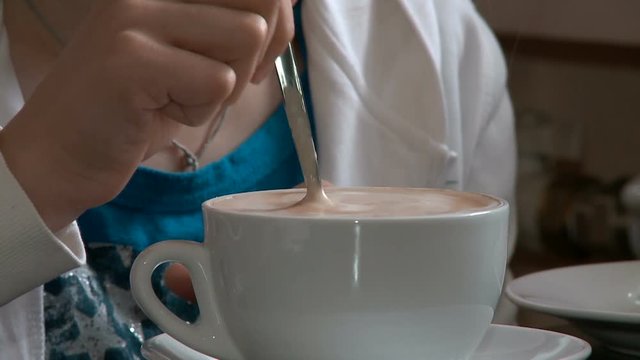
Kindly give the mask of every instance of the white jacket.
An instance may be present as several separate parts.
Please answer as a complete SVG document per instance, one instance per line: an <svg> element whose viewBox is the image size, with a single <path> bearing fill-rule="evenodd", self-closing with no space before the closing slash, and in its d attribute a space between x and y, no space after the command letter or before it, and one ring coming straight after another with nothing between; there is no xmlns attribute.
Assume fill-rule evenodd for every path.
<svg viewBox="0 0 640 360"><path fill-rule="evenodd" d="M306 0L303 5L303 23L309 54L309 71L316 122L322 177L340 185L388 185L421 187L440 186L491 193L513 201L515 169L515 148L511 108L506 88L505 66L497 43L469 0ZM0 308L0 359L43 359L44 337L43 333L41 284L84 262L84 253L77 229L73 226L56 236L48 230L0 157L0 305L14 300ZM10 61L6 31L0 23L0 126L6 124L24 104Z"/></svg>

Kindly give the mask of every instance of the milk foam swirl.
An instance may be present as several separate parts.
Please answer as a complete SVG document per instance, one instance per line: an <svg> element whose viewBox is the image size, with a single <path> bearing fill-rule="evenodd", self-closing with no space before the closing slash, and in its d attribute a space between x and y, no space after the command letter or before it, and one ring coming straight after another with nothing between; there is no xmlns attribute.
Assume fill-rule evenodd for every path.
<svg viewBox="0 0 640 360"><path fill-rule="evenodd" d="M232 195L211 200L208 204L226 212L245 213L280 216L350 218L356 217L379 218L389 218L471 213L490 209L501 205L500 201L487 195L438 189L384 188L346 188L330 187L325 190L332 203L331 207L318 204L300 203L305 194L305 189L297 189L259 192Z"/></svg>

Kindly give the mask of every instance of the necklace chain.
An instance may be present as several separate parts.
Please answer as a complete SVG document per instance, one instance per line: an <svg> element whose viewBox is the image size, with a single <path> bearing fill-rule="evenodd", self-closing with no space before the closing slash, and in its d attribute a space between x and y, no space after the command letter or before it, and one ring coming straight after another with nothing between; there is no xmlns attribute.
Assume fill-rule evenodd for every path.
<svg viewBox="0 0 640 360"><path fill-rule="evenodd" d="M200 159L204 153L208 146L219 131L226 115L227 109L226 106L215 119L211 120L208 127L206 136L203 141L195 152L191 151L184 145L176 139L172 139L170 142L182 155L185 169L192 171L197 171L200 167ZM64 48L66 44L66 40L61 35L51 24L34 2L34 0L24 0L25 3L30 10L35 16L39 22L49 35L53 38L60 48Z"/></svg>
<svg viewBox="0 0 640 360"><path fill-rule="evenodd" d="M200 165L199 161L202 156L209 145L215 137L224 121L227 110L227 108L224 108L216 119L210 121L208 130L205 139L195 153L191 151L181 143L174 139L171 140L171 144L177 148L182 153L185 167L191 171L195 171L199 169Z"/></svg>

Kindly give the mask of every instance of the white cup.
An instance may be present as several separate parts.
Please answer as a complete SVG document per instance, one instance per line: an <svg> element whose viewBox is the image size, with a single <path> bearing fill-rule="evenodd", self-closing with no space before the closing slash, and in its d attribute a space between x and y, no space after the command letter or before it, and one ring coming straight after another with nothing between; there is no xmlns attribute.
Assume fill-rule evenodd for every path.
<svg viewBox="0 0 640 360"><path fill-rule="evenodd" d="M203 203L206 231L205 242L165 241L148 248L136 260L131 273L133 295L142 309L163 331L196 350L222 360L319 360L424 359L451 360L468 358L481 340L491 321L502 287L506 263L509 206L505 201L492 198L496 205L484 210L460 213L387 218L359 217L304 217L269 213L257 214L237 212L217 207L217 198ZM158 265L170 261L180 262L189 269L200 309L200 317L193 325L182 321L161 304L151 288L151 274Z"/></svg>

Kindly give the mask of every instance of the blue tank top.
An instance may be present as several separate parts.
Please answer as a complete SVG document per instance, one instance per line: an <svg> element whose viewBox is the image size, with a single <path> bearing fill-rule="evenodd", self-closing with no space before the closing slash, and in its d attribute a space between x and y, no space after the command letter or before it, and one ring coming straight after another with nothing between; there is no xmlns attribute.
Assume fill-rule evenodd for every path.
<svg viewBox="0 0 640 360"><path fill-rule="evenodd" d="M221 195L258 190L293 187L302 181L297 157L283 107L281 105L258 130L236 149L222 159L193 172L174 173L143 167L138 169L123 191L110 203L88 211L80 217L78 222L85 243L107 243L132 246L134 250L140 250L159 241L173 239L203 241L203 223L201 205L204 201Z"/></svg>
<svg viewBox="0 0 640 360"><path fill-rule="evenodd" d="M129 273L133 259L146 247L159 241L171 239L202 241L204 232L201 205L205 200L222 195L250 191L293 187L303 180L283 106L281 104L261 127L236 149L221 159L194 172L176 173L140 167L123 190L113 201L84 213L78 221L87 254L87 265L67 273L45 285L45 319L47 358L51 360L99 360L141 359L140 346L145 339L160 333L159 329L140 311L130 294ZM161 271L156 271L152 282L159 299L185 321L194 321L198 314L197 307L176 296L165 288ZM307 75L303 73L302 80L308 107L312 115ZM297 33L302 34L300 26L300 4L295 9ZM304 44L301 40L303 56L306 60Z"/></svg>

